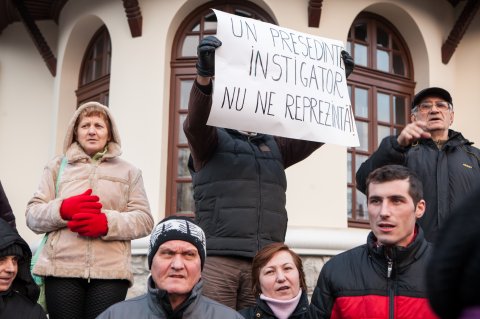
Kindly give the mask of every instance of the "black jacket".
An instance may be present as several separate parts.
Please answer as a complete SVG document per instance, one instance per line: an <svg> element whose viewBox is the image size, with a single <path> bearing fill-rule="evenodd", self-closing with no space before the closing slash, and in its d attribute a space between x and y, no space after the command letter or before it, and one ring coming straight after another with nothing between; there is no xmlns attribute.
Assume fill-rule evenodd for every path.
<svg viewBox="0 0 480 319"><path fill-rule="evenodd" d="M2 185L0 181L0 218L6 221L15 229L16 229L15 217L12 210L7 197L5 193Z"/></svg>
<svg viewBox="0 0 480 319"><path fill-rule="evenodd" d="M238 312L246 319L275 319L277 318L272 311L266 302L258 297L254 306L244 309ZM308 299L307 292L303 291L300 299L297 306L293 312L289 317L289 319L308 319Z"/></svg>
<svg viewBox="0 0 480 319"><path fill-rule="evenodd" d="M444 319L457 318L464 309L480 306L480 243L479 239L480 219L480 188L477 188L465 201L462 205L458 207L440 230L439 235L435 243L431 260L428 267L427 278L427 289L432 308Z"/></svg>
<svg viewBox="0 0 480 319"><path fill-rule="evenodd" d="M480 184L480 150L472 146L470 142L463 137L461 133L449 129L449 138L440 151L432 139L422 139L410 147L403 147L398 144L396 135L384 138L379 147L360 167L356 174L357 188L364 193L366 192L366 180L370 172L379 167L390 164L398 164L408 167L417 174L424 186L424 198L426 202L426 210L419 222L425 233L425 238L429 241L434 241L439 228L444 224L453 207L457 206L465 197L469 193Z"/></svg>
<svg viewBox="0 0 480 319"><path fill-rule="evenodd" d="M378 246L375 235L370 231L366 244L357 247L340 254L331 259L323 266L311 299L310 314L311 319L322 318L386 318L432 319L436 317L428 304L425 280L426 265L430 257L431 245L424 238L422 230L417 226L418 232L414 241L406 247L392 247Z"/></svg>
<svg viewBox="0 0 480 319"><path fill-rule="evenodd" d="M32 255L29 246L9 224L0 218L0 251L13 244L17 244L21 246L23 250L23 257L18 260L18 271L10 289L4 292L0 293L0 319L29 319L46 318L44 311L37 302L39 294L39 288L34 282L30 272L30 263Z"/></svg>
<svg viewBox="0 0 480 319"><path fill-rule="evenodd" d="M281 154L273 137L269 135L259 134L253 137L244 135L234 130L217 129L218 135L218 144L214 154L204 167L195 173L191 159L189 162L194 192L196 222L200 225L206 234L208 255L222 255L253 258L258 250L271 242L284 242L287 226L287 213L285 208L287 183Z"/></svg>

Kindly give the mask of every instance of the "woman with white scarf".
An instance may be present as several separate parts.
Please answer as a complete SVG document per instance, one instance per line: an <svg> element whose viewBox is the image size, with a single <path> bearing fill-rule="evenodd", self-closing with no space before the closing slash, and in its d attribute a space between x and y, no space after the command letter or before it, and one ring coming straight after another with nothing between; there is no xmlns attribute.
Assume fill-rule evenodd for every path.
<svg viewBox="0 0 480 319"><path fill-rule="evenodd" d="M286 245L282 243L273 243L265 247L257 253L252 262L252 282L254 295L256 296L256 304L239 312L247 319L255 319L259 318L270 319L303 319L308 318L308 300L306 290L306 285L302 262L299 256Z"/></svg>

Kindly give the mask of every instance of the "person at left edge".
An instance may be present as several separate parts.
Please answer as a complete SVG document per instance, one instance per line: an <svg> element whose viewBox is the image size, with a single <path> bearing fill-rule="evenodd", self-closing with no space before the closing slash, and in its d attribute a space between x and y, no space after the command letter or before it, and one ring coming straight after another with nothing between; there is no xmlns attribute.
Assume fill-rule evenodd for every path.
<svg viewBox="0 0 480 319"><path fill-rule="evenodd" d="M37 302L40 290L34 281L30 272L30 263L32 256L31 250L28 245L12 227L4 220L0 218L0 319L46 319L47 317L42 308Z"/></svg>
<svg viewBox="0 0 480 319"><path fill-rule="evenodd" d="M117 127L109 108L97 102L89 102L80 106L74 114L69 124L65 138L63 151L68 162L61 173L56 196L56 181L63 156L57 156L46 165L38 188L28 205L26 212L26 219L28 227L37 233L49 233L47 242L43 248L33 271L35 275L45 276L45 296L50 319L62 318L75 319L87 319L94 318L111 305L125 299L128 288L133 282L131 267L131 240L147 236L154 227L140 169L121 159L121 143Z"/></svg>

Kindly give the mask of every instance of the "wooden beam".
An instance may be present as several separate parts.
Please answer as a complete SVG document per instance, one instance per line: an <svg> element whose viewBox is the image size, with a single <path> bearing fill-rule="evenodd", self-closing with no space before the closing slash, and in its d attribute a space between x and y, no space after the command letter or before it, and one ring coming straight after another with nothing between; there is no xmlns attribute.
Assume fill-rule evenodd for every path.
<svg viewBox="0 0 480 319"><path fill-rule="evenodd" d="M13 0L14 5L18 12L21 20L26 27L37 49L40 53L46 64L50 72L54 76L56 76L56 66L57 62L56 58L53 54L48 44L45 40L41 32L30 14L27 9L23 0Z"/></svg>
<svg viewBox="0 0 480 319"><path fill-rule="evenodd" d="M314 27L318 28L319 26L321 15L321 11L323 0L309 0L308 11L308 26L310 27Z"/></svg>
<svg viewBox="0 0 480 319"><path fill-rule="evenodd" d="M124 6L132 37L140 37L142 34L142 25L143 19L138 1L139 0L122 0Z"/></svg>
<svg viewBox="0 0 480 319"><path fill-rule="evenodd" d="M443 44L441 50L442 57L442 61L444 64L448 64L462 38L469 26L475 15L480 7L480 1L476 0L468 0L462 12L458 18L446 41Z"/></svg>

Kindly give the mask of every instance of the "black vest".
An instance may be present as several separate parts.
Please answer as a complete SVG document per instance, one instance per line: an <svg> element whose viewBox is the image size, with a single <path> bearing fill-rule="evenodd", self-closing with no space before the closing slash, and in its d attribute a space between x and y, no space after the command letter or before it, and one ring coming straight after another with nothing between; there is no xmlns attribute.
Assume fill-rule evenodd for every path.
<svg viewBox="0 0 480 319"><path fill-rule="evenodd" d="M286 201L286 178L281 154L273 136L259 134L253 137L246 136L234 130L217 129L218 139L218 145L212 157L204 167L197 172L193 170L193 162L190 157L189 166L193 181L196 221L205 232L207 239L207 249L208 255L218 255L247 257L251 258L264 246L273 242L284 242L288 220L285 207Z"/></svg>

